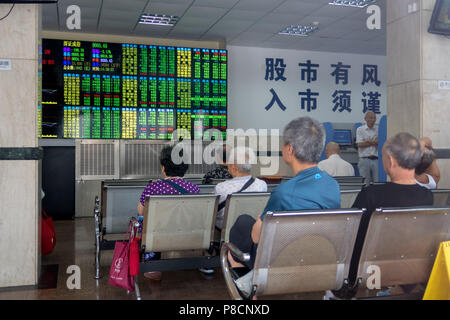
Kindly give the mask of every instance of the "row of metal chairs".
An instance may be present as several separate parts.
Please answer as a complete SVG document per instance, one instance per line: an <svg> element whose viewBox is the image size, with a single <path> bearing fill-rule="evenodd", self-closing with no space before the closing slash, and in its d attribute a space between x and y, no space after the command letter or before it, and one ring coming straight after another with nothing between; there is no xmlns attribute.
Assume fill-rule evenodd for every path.
<svg viewBox="0 0 450 320"><path fill-rule="evenodd" d="M142 186L105 186L102 200L105 200L100 207L98 198L96 199L95 220L96 254L96 275L99 271L100 259L100 251L114 248L115 241L108 241L105 236L124 233L126 232L130 218L136 216L136 199L138 199L142 191ZM220 236L220 241L228 241L229 231L239 215L243 213L247 213L255 218L261 213L265 206L271 193L241 193L228 197L225 208L223 231ZM343 190L341 193L341 208L350 208L354 202L359 190ZM434 205L439 206L446 205L450 190L434 190L434 197L435 201ZM175 199L182 200L184 196L175 196L168 205L168 209L157 208L158 212L173 211L169 208L175 206ZM191 195L195 199L199 195ZM210 215L215 212L209 212Z"/></svg>
<svg viewBox="0 0 450 320"><path fill-rule="evenodd" d="M221 253L221 263L228 289L233 299L251 298L253 296L315 292L330 290L337 290L348 284L351 259L354 250L358 250L355 242L361 216L366 213L357 209L342 209L338 210L314 210L290 212L269 212L264 219L251 280L251 291L248 296L239 291L233 280L227 261L227 255L229 250L242 259L249 259L249 255L241 252L228 242L224 244ZM362 248L360 259L357 263L357 283L360 288L379 289L395 285L426 284L436 256L439 243L450 240L450 207L407 208L379 208L372 214Z"/></svg>
<svg viewBox="0 0 450 320"><path fill-rule="evenodd" d="M211 250L217 239L217 234L214 229L218 197L210 193L199 195L153 196L147 200L145 214L151 213L145 220L142 244L142 251L152 251L161 252L185 250ZM130 217L135 216L136 208L136 202L144 186L129 186L105 185L104 192L109 193L105 198L107 205L100 211L98 198L96 201L95 226L96 234L96 278L100 278L100 249L113 249L114 242L103 241L103 237L107 228L114 233L121 233L126 231ZM224 226L219 238L222 244L229 240L229 231L239 215L245 213L249 214L255 217L262 212L271 193L243 193L229 195L225 209ZM219 267L219 260L217 255L213 255L176 259L166 259L147 262L142 260L141 267L141 272L181 269L194 269L200 267ZM110 208L117 208L131 198L133 199L132 204L131 214L122 215L123 221L119 224L125 227L121 231L119 226L114 230L118 218L105 209L106 216L102 215L103 209ZM342 208L350 207L360 190L342 190L341 195ZM434 190L435 205L447 205L450 190ZM134 197L123 190L133 190L137 193Z"/></svg>
<svg viewBox="0 0 450 320"><path fill-rule="evenodd" d="M352 209L280 213L269 214L270 218L264 220L261 238L255 266L254 286L256 295L306 292L339 289L346 280L352 251L362 210ZM192 195L174 196L162 195L147 198L146 203L141 248L142 252L159 252L204 250L211 252L216 240L214 222L219 196L209 195ZM432 223L448 229L447 211L439 211L443 217L440 221L422 221L427 212L431 214L438 209L428 208L424 212L413 209L415 216L412 220L416 229L409 228L410 219L396 219L406 215L401 213L393 219L383 219L391 224L380 227L375 221L384 221L372 218L371 225L375 224L374 238L382 231L390 230L391 234L386 236L389 242L382 242L386 238L371 240L372 242L381 241L383 245L376 245L372 260L377 261L384 277L399 271L391 270L384 259L383 246L398 242L393 237L408 234L412 237L416 236L426 248L419 249L418 254L423 255L422 251L431 248L435 242L447 237L448 231L434 227L427 228ZM230 229L239 215L246 213L256 217L263 209L270 195L266 193L241 193L228 196L220 244L228 243ZM216 254L184 258L141 261L140 272L191 269L203 267L217 267L219 262ZM409 280L399 280L400 284L420 278L422 282L426 269L423 261L419 261L417 267L409 271L418 274L417 268L422 268L422 272ZM399 259L409 256L414 250L415 242L409 243L413 246L406 251L404 242L401 247ZM230 277L225 274L233 298L238 298L232 288ZM367 270L366 265L360 268L358 275L363 281L368 278L360 270ZM405 209L394 209L389 211L383 210L384 214L395 212L406 212ZM394 281L387 280L380 285L399 284ZM226 256L227 244L222 251L222 260ZM376 259L377 254L382 259L380 263ZM365 239L371 239L371 231ZM357 195L347 192L344 194L355 196ZM413 263L408 259L406 266ZM227 270L225 262L222 267ZM412 214L409 210L406 217ZM368 249L362 252L372 252ZM399 226L404 229L398 231Z"/></svg>

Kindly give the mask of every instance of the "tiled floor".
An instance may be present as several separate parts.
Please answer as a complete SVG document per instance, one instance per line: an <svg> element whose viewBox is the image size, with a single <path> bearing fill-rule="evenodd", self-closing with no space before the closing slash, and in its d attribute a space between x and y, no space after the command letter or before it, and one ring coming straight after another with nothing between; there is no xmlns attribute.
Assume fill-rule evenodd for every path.
<svg viewBox="0 0 450 320"><path fill-rule="evenodd" d="M17 288L0 289L0 300L9 299L38 299L43 300L52 299L75 300L133 300L136 296L132 293L127 295L125 290L108 285L108 278L110 263L112 259L113 251L102 251L101 262L101 273L103 277L99 280L94 280L94 227L92 218L79 218L73 221L55 221L57 242L54 252L47 256L42 257L42 265L59 264L57 287L53 289ZM161 282L145 279L141 274L138 281L141 291L142 299L161 300L226 300L230 299L222 273L221 269L217 269L213 276L205 276L196 270L171 271L163 273L163 278ZM71 274L65 273L70 265L76 265L80 267L81 273L81 289L68 289L66 283ZM299 295L266 297L272 299L321 299L324 293L300 294Z"/></svg>

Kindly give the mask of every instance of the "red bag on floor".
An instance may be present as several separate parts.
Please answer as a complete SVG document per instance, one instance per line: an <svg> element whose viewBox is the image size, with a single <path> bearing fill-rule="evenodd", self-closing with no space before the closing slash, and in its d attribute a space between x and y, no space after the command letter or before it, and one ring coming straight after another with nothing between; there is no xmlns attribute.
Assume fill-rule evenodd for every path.
<svg viewBox="0 0 450 320"><path fill-rule="evenodd" d="M53 252L54 248L56 244L56 236L53 221L51 217L47 216L47 215L43 209L42 211L41 234L41 251L42 255L47 255Z"/></svg>
<svg viewBox="0 0 450 320"><path fill-rule="evenodd" d="M126 289L128 291L134 291L135 289L133 276L130 276L129 271L129 253L130 243L127 241L117 241L115 245L114 254L110 270L109 280L108 283L113 286Z"/></svg>
<svg viewBox="0 0 450 320"><path fill-rule="evenodd" d="M130 258L129 269L129 273L131 276L135 276L139 274L139 265L140 261L139 256L139 249L138 240L142 238L133 238L131 241L130 248L130 252L129 256Z"/></svg>
<svg viewBox="0 0 450 320"><path fill-rule="evenodd" d="M115 245L114 254L110 270L109 283L110 285L126 289L126 290L131 292L135 290L134 275L139 274L139 255L138 240L141 238L136 238L135 218L130 221L128 233L128 240L121 241L117 241Z"/></svg>

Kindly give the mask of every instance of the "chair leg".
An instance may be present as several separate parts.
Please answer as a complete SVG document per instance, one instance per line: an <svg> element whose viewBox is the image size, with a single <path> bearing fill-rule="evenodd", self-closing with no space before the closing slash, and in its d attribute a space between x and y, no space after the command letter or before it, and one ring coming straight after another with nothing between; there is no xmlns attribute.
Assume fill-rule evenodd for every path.
<svg viewBox="0 0 450 320"><path fill-rule="evenodd" d="M136 300L141 300L140 287L139 289L138 280L137 282L138 275L137 275L135 276L134 277L135 290L136 294Z"/></svg>
<svg viewBox="0 0 450 320"><path fill-rule="evenodd" d="M99 279L103 277L102 276L100 273L100 258L99 241L97 241L96 248L95 265L95 279Z"/></svg>
<svg viewBox="0 0 450 320"><path fill-rule="evenodd" d="M95 247L96 245L95 252L95 279L99 279L103 276L100 275L100 230L99 219L98 215L96 215L94 216L95 220L95 232L96 240Z"/></svg>

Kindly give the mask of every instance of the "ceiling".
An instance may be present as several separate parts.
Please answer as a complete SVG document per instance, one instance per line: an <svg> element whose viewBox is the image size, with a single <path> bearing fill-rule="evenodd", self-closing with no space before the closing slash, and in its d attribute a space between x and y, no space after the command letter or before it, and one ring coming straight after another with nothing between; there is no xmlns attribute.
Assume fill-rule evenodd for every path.
<svg viewBox="0 0 450 320"><path fill-rule="evenodd" d="M59 0L57 4L43 4L43 30L66 31L67 7L74 4L81 8L81 28L78 32L155 37L204 41L225 41L227 45L335 52L386 55L386 0L379 0L375 3L381 7L382 23L382 30L368 30L365 23L370 14L366 14L366 9L328 5L329 0ZM141 13L173 15L181 17L174 27L138 24ZM311 24L319 21L319 30L307 37L283 35L277 33L287 26Z"/></svg>

